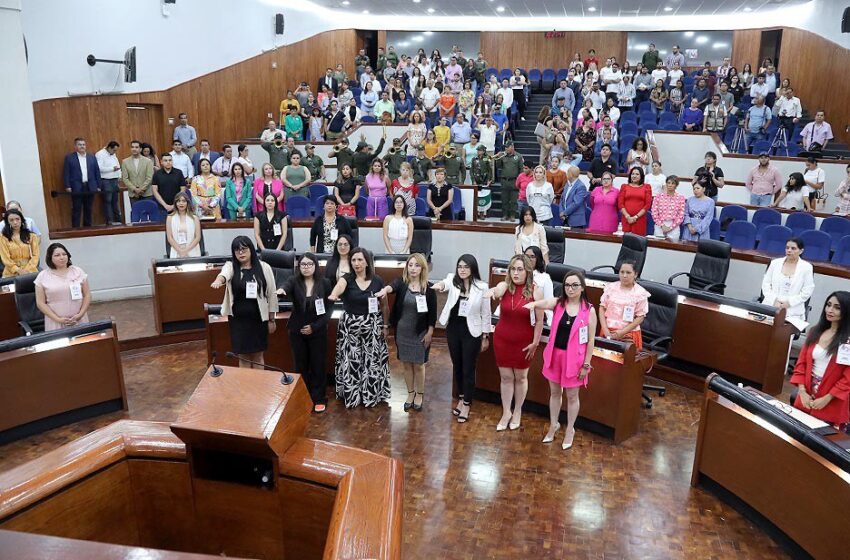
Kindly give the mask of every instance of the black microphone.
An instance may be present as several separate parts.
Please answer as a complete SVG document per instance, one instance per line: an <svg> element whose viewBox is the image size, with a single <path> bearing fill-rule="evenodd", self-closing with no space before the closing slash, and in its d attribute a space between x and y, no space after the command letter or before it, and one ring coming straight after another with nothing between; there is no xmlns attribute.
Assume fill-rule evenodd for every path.
<svg viewBox="0 0 850 560"><path fill-rule="evenodd" d="M210 373L210 377L220 377L223 373L223 369L215 364L217 357L217 352L213 351L211 355L212 359L211 363L209 364L212 369Z"/></svg>
<svg viewBox="0 0 850 560"><path fill-rule="evenodd" d="M238 356L234 353L230 351L226 353L226 357L233 359L241 360L249 363L253 365L258 365L265 369L279 372L282 374L281 381L282 385L288 385L293 383L294 379L287 373L283 369L246 359Z"/></svg>

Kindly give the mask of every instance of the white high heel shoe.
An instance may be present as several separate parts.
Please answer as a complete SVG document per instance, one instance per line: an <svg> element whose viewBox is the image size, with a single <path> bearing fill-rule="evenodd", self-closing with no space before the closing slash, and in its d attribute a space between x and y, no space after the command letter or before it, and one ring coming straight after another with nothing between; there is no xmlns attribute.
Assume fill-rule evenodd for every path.
<svg viewBox="0 0 850 560"><path fill-rule="evenodd" d="M563 450L567 450L571 448L573 446L574 440L576 433L575 429L573 427L572 436L568 444L566 438L562 444L562 448Z"/></svg>
<svg viewBox="0 0 850 560"><path fill-rule="evenodd" d="M554 437L556 433L557 433L561 426L560 423L556 423L553 430L551 431L551 435L547 435L543 437L542 443L546 444L551 443L554 441Z"/></svg>

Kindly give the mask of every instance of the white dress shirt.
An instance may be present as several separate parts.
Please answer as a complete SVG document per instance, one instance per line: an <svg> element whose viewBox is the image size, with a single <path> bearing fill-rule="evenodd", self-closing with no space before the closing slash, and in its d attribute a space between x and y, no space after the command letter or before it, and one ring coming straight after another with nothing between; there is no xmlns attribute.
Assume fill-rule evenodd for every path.
<svg viewBox="0 0 850 560"><path fill-rule="evenodd" d="M102 180L103 179L118 179L120 176L120 164L116 155L115 154L111 154L104 148L97 152L95 156L97 160ZM118 170L114 169L118 166Z"/></svg>
<svg viewBox="0 0 850 560"><path fill-rule="evenodd" d="M171 150L170 154L172 157L173 163L173 167L180 170L187 179L192 177L195 175L190 157L183 151L179 154Z"/></svg>
<svg viewBox="0 0 850 560"><path fill-rule="evenodd" d="M87 159L87 155L80 155L78 152L77 154L78 161L81 169L82 176L81 180L83 184L88 182Z"/></svg>

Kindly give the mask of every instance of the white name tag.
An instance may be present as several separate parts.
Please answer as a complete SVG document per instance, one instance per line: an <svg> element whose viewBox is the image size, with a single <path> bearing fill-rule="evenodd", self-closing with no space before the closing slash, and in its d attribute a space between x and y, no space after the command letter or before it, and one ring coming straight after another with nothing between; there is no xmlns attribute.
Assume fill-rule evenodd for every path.
<svg viewBox="0 0 850 560"><path fill-rule="evenodd" d="M458 315L462 317L467 317L469 313L470 309L470 305L468 300L462 300L460 302Z"/></svg>
<svg viewBox="0 0 850 560"><path fill-rule="evenodd" d="M81 300L83 297L82 288L80 283L75 282L70 284L70 294L72 300Z"/></svg>
<svg viewBox="0 0 850 560"><path fill-rule="evenodd" d="M838 364L846 366L850 366L850 343L840 344L837 354L836 360Z"/></svg>
<svg viewBox="0 0 850 560"><path fill-rule="evenodd" d="M273 226L273 235L277 236L281 236L282 234L282 228L280 223L275 223Z"/></svg>
<svg viewBox="0 0 850 560"><path fill-rule="evenodd" d="M188 243L188 239L187 232L183 231L179 231L177 234L177 240L178 244L183 245L187 244Z"/></svg>
<svg viewBox="0 0 850 560"><path fill-rule="evenodd" d="M338 239L339 233L337 229L332 229L331 232L330 236L331 240L335 241Z"/></svg>
<svg viewBox="0 0 850 560"><path fill-rule="evenodd" d="M623 310L623 320L628 323L634 322L635 315L634 317L635 310L634 306L625 306Z"/></svg>
<svg viewBox="0 0 850 560"><path fill-rule="evenodd" d="M579 343L582 344L587 344L589 339L588 332L588 326L582 326L579 330Z"/></svg>
<svg viewBox="0 0 850 560"><path fill-rule="evenodd" d="M324 315L326 312L325 307L324 300L320 298L319 298L315 300L315 306L316 314L319 315Z"/></svg>
<svg viewBox="0 0 850 560"><path fill-rule="evenodd" d="M368 312L371 313L377 313L379 309L378 305L378 301L377 297L369 297L368 300Z"/></svg>
<svg viewBox="0 0 850 560"><path fill-rule="evenodd" d="M258 295L258 285L256 281L250 281L246 283L246 299L257 299Z"/></svg>
<svg viewBox="0 0 850 560"><path fill-rule="evenodd" d="M426 296L422 295L415 295L416 300L417 310L420 313L428 311L428 307L427 303Z"/></svg>

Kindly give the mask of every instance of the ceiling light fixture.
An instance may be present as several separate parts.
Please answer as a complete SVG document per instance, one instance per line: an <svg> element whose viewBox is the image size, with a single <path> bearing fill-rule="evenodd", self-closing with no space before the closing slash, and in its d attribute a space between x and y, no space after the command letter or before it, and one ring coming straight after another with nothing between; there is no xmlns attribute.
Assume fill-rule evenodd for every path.
<svg viewBox="0 0 850 560"><path fill-rule="evenodd" d="M344 6L346 6L350 5L350 1L348 0L344 0L340 3Z"/></svg>
<svg viewBox="0 0 850 560"><path fill-rule="evenodd" d="M669 6L665 6L667 7L664 7L664 11L667 12L672 12L673 10L673 8Z"/></svg>
<svg viewBox="0 0 850 560"><path fill-rule="evenodd" d="M698 44L704 44L708 42L709 38L705 36L700 36L696 38L695 41Z"/></svg>
<svg viewBox="0 0 850 560"><path fill-rule="evenodd" d="M589 12L594 12L596 11L596 7L592 6L591 5L588 9Z"/></svg>
<svg viewBox="0 0 850 560"><path fill-rule="evenodd" d="M433 34L433 32L431 31L424 31L422 34L426 36L434 35Z"/></svg>
<svg viewBox="0 0 850 560"><path fill-rule="evenodd" d="M503 6L498 6L496 9L497 12L501 13L505 11L505 7Z"/></svg>
<svg viewBox="0 0 850 560"><path fill-rule="evenodd" d="M749 7L744 7L743 11L746 12L752 12L753 10L752 8L748 6Z"/></svg>
<svg viewBox="0 0 850 560"><path fill-rule="evenodd" d="M369 14L369 10L367 9L366 9L361 12L364 14Z"/></svg>
<svg viewBox="0 0 850 560"><path fill-rule="evenodd" d="M728 48L728 43L722 42L717 42L712 45L712 49L718 50L726 48Z"/></svg>
<svg viewBox="0 0 850 560"><path fill-rule="evenodd" d="M421 2L421 0L413 0L413 3L417 3L417 4Z"/></svg>
<svg viewBox="0 0 850 560"><path fill-rule="evenodd" d="M428 8L427 11L428 13L433 14L435 11L435 9L433 8Z"/></svg>
<svg viewBox="0 0 850 560"><path fill-rule="evenodd" d="M694 32L692 31L686 31L688 32L684 32L684 36L689 38L694 36Z"/></svg>
<svg viewBox="0 0 850 560"><path fill-rule="evenodd" d="M420 35L412 37L412 41L417 42L422 42L424 41L424 37Z"/></svg>

